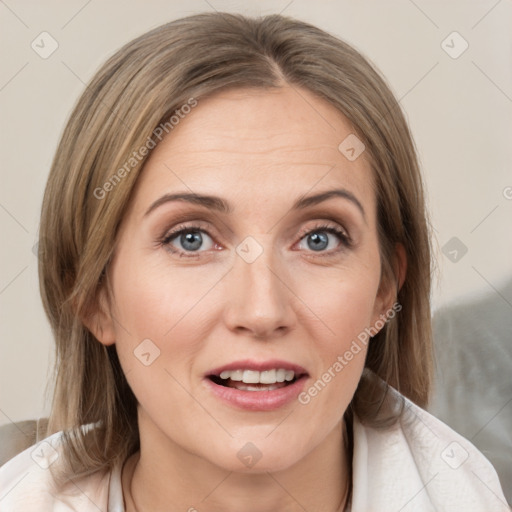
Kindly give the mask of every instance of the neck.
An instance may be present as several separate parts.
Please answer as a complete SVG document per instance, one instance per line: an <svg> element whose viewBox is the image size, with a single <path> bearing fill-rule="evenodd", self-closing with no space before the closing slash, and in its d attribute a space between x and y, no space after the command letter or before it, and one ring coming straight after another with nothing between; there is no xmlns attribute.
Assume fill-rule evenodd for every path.
<svg viewBox="0 0 512 512"><path fill-rule="evenodd" d="M344 440L346 434L343 421L316 447L305 457L287 469L275 472L241 473L226 470L196 455L186 451L169 441L168 437L151 422L147 423L139 421L141 449L126 462L123 470L122 485L126 503L126 512L167 512L171 509L193 512L233 512L241 510L249 512L273 512L277 510L285 512L322 511L335 512L344 510L350 486L350 473L347 449Z"/></svg>

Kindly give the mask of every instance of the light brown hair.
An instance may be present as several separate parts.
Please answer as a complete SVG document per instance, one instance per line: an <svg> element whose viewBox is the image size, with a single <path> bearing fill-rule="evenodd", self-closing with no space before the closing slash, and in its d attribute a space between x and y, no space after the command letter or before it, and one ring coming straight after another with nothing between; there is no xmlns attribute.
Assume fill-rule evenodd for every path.
<svg viewBox="0 0 512 512"><path fill-rule="evenodd" d="M307 23L276 15L256 19L231 14L215 13L196 15L165 24L133 40L108 59L92 79L71 114L54 158L44 197L40 229L39 266L42 299L56 339L55 390L47 434L65 430L67 477L86 475L122 462L139 448L136 401L121 369L114 345L107 347L97 341L82 321L97 307L98 292L105 286L108 265L114 249L117 231L147 155L136 162L106 194L98 192L141 146L158 143L154 131L192 98L200 103L201 99L231 88L274 88L286 83L298 90L307 89L343 113L366 146L365 156L371 162L376 190L379 237L383 278L397 280L393 266L395 244L403 244L407 260L407 278L396 296L403 309L370 341L365 367L422 407L428 402L432 367L430 312L431 253L423 187L413 140L400 107L383 78L365 58L350 45ZM346 415L357 414L361 421L376 425L383 394L364 376ZM85 434L79 426L93 423L98 427Z"/></svg>

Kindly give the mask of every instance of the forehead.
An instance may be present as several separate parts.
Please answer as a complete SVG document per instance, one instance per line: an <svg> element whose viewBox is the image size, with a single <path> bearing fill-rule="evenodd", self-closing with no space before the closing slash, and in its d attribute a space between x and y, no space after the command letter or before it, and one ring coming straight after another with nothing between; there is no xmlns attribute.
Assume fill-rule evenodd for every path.
<svg viewBox="0 0 512 512"><path fill-rule="evenodd" d="M372 202L373 194L372 172L363 152L356 160L349 160L338 146L355 132L347 119L330 104L305 90L286 86L270 90L253 89L226 91L199 101L197 106L181 120L153 151L139 179L138 194L148 201L163 193L177 189L185 191L206 192L222 196L231 192L240 194L242 189L249 192L252 199L267 202L272 201L273 193L282 202L284 197L291 201L309 191L313 193L335 187L343 186L366 202Z"/></svg>

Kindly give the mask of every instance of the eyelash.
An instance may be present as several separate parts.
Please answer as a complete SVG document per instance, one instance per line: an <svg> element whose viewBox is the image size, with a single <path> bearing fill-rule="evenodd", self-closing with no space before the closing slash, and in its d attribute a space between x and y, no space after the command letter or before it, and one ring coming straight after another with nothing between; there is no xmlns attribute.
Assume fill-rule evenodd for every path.
<svg viewBox="0 0 512 512"><path fill-rule="evenodd" d="M170 232L166 232L163 238L159 240L160 245L164 246L164 248L174 254L178 254L182 257L194 258L200 256L202 251L181 251L170 245L171 241L183 234L194 232L206 233L213 241L213 238L204 226L197 224L191 225L180 225ZM354 245L352 240L345 230L330 224L321 223L310 229L302 231L299 237L299 241L311 234L317 232L325 232L336 235L344 248L351 248ZM314 255L314 251L308 251L312 252L314 257L328 257L337 255L343 248L338 248L329 252L319 251L318 255Z"/></svg>

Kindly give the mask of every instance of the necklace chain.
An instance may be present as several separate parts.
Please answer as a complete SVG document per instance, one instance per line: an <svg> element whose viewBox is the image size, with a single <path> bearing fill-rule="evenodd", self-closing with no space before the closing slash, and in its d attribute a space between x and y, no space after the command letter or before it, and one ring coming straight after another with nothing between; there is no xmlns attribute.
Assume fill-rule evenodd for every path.
<svg viewBox="0 0 512 512"><path fill-rule="evenodd" d="M124 488L121 484L122 492L122 496L124 504L125 512L130 512L127 508L128 502L133 512L139 512L133 496L132 487L134 471L135 471L135 465L137 461L134 459L131 463L133 467L130 467L130 472L129 479L126 491L126 497ZM342 512L346 511L346 509L350 492L351 482L347 479L347 483L345 487L345 491L340 503L340 508L338 508L337 512ZM125 462L122 468L121 475L121 481L123 484L123 472L127 465L128 460L132 457L129 457ZM347 469L350 471L350 462L348 461ZM139 452L139 456L137 459L141 457Z"/></svg>

